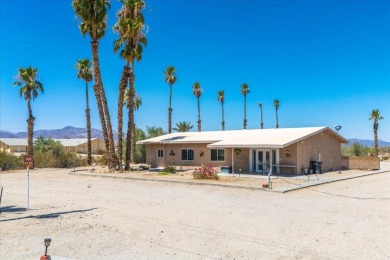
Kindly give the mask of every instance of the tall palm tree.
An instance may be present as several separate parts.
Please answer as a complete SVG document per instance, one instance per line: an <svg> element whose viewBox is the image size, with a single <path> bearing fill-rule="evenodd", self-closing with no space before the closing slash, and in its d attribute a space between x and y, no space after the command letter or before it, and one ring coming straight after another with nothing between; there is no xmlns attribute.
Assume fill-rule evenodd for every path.
<svg viewBox="0 0 390 260"><path fill-rule="evenodd" d="M279 105L280 103L278 99L275 99L273 102L275 108L276 114L276 128L279 128L278 119L278 111Z"/></svg>
<svg viewBox="0 0 390 260"><path fill-rule="evenodd" d="M88 151L87 152L87 161L88 165L92 165L91 144L91 131L90 112L89 103L88 86L88 82L91 82L93 78L92 74L91 65L92 65L89 59L82 59L77 61L75 68L78 69L77 77L85 81L86 97L86 111L85 109L86 114L87 134L87 141L88 139L87 147Z"/></svg>
<svg viewBox="0 0 390 260"><path fill-rule="evenodd" d="M107 27L107 11L110 7L109 0L73 0L72 6L79 20L79 28L83 36L89 33L91 40L91 45L93 61L93 71L95 84L94 89L95 95L97 102L100 119L108 157L108 165L111 170L115 165L115 149L111 123L106 96L103 86L100 67L98 51L99 41L104 35Z"/></svg>
<svg viewBox="0 0 390 260"><path fill-rule="evenodd" d="M260 109L261 113L261 124L260 125L262 130L263 128L263 108L262 110L263 107L261 102L259 102L258 105Z"/></svg>
<svg viewBox="0 0 390 260"><path fill-rule="evenodd" d="M176 131L179 132L189 132L193 127L193 126L190 122L182 121L178 123L177 123L175 128L172 129Z"/></svg>
<svg viewBox="0 0 390 260"><path fill-rule="evenodd" d="M224 92L225 91L222 90L218 91L218 93L217 100L221 103L222 109L222 129L224 132L225 128L224 113L224 101L225 97Z"/></svg>
<svg viewBox="0 0 390 260"><path fill-rule="evenodd" d="M123 69L119 87L118 106L118 158L119 170L122 170L122 155L123 147L122 149L123 139L123 111L124 93L129 81L130 83L130 90L129 94L133 97L128 100L133 103L135 92L134 83L135 79L134 72L134 62L135 60L139 61L142 57L142 52L147 43L146 38L143 34L142 31L144 27L144 18L142 12L141 12L145 4L143 0L119 0L122 4L122 8L118 11L117 16L118 22L114 25L113 29L118 33L119 37L114 43L114 52L118 52L120 49L120 57L125 60L126 63ZM130 121L134 121L134 110L133 105L129 105L129 115ZM133 136L134 134L133 140L135 137L135 133L134 129L130 129ZM130 139L127 139L128 143L130 144ZM128 162L125 167L128 168ZM132 127L135 124L131 124Z"/></svg>
<svg viewBox="0 0 390 260"><path fill-rule="evenodd" d="M28 126L28 139L27 154L32 156L34 155L33 150L33 129L35 118L32 113L31 100L37 98L39 92L44 93L43 85L38 79L38 68L26 67L28 68L18 68L18 75L16 75L16 80L13 85L21 88L19 92L20 96L24 98L27 102L28 108L28 112L29 116L27 120Z"/></svg>
<svg viewBox="0 0 390 260"><path fill-rule="evenodd" d="M171 133L172 131L172 113L173 109L172 108L172 87L174 83L175 83L177 79L176 76L176 72L175 67L171 66L167 66L164 73L165 74L165 78L164 81L168 83L170 88L169 102L168 113L168 133Z"/></svg>
<svg viewBox="0 0 390 260"><path fill-rule="evenodd" d="M249 95L250 91L248 84L244 83L241 86L241 93L244 97L244 114L243 129L246 129L247 127L246 110L246 97L248 93Z"/></svg>
<svg viewBox="0 0 390 260"><path fill-rule="evenodd" d="M132 138L131 145L131 162L134 163L136 162L136 126L134 121L133 119L132 126L132 131L131 140ZM142 99L139 95L135 94L133 103L134 109L134 111L138 111L139 107L142 105ZM133 118L134 120L134 117Z"/></svg>
<svg viewBox="0 0 390 260"><path fill-rule="evenodd" d="M135 162L136 144L136 136L134 132L136 132L135 124L133 120L132 122L129 117L128 125L126 148L126 165L125 169L129 171L130 165L130 160L133 164ZM130 99L131 98L131 94L129 89L126 89L124 101L124 105L126 106L128 110L130 110L130 106L133 106L133 110L137 111L142 104L142 100L140 96L136 95L135 94L132 103Z"/></svg>
<svg viewBox="0 0 390 260"><path fill-rule="evenodd" d="M374 140L375 156L378 157L378 133L377 133L379 126L379 120L382 120L383 118L381 115L379 110L377 109L373 109L375 110L372 110L370 115L369 120L373 120L374 121L373 125L374 135Z"/></svg>
<svg viewBox="0 0 390 260"><path fill-rule="evenodd" d="M201 125L200 108L200 98L203 92L201 88L200 89L200 84L199 82L195 82L193 85L193 95L196 96L197 100L198 110L198 122L197 120L198 128L198 132L201 132Z"/></svg>

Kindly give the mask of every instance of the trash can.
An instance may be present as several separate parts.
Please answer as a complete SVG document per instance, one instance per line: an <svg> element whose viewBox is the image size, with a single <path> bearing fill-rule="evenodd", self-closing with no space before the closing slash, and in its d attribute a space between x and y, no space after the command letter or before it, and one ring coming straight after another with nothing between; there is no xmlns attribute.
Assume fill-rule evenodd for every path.
<svg viewBox="0 0 390 260"><path fill-rule="evenodd" d="M316 161L315 166L316 164L316 172L320 174L322 174L322 161Z"/></svg>
<svg viewBox="0 0 390 260"><path fill-rule="evenodd" d="M310 161L310 166L309 170L310 168L310 173L316 174L316 169L317 169L316 165L316 161Z"/></svg>

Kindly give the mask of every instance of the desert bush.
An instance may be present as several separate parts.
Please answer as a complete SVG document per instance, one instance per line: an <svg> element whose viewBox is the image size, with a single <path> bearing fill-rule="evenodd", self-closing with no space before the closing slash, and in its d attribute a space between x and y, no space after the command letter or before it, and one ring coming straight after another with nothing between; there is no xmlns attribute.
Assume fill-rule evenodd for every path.
<svg viewBox="0 0 390 260"><path fill-rule="evenodd" d="M0 152L0 170L5 171L10 170L23 169L24 166L23 161L23 157L21 156L15 156L15 155L4 152Z"/></svg>
<svg viewBox="0 0 390 260"><path fill-rule="evenodd" d="M218 173L218 169L216 167L210 166L203 166L194 170L193 175L194 179L219 179Z"/></svg>
<svg viewBox="0 0 390 260"><path fill-rule="evenodd" d="M96 165L102 165L100 166L107 165L108 165L108 161L107 154L105 153L99 156L95 156L94 155L93 160Z"/></svg>
<svg viewBox="0 0 390 260"><path fill-rule="evenodd" d="M46 139L40 136L34 143L34 166L38 168L65 168L85 166L87 165L87 158L77 156L77 154L70 152L65 151L64 147L60 142L50 139Z"/></svg>
<svg viewBox="0 0 390 260"><path fill-rule="evenodd" d="M161 172L163 173L167 173L165 174L161 174L164 175L171 174L175 174L176 172L176 167L171 165L169 165L163 168L165 169Z"/></svg>

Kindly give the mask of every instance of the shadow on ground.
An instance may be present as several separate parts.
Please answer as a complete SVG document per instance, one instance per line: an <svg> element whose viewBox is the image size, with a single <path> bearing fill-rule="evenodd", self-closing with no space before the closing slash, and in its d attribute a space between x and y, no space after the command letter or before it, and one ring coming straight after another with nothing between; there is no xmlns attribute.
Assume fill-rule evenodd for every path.
<svg viewBox="0 0 390 260"><path fill-rule="evenodd" d="M91 211L96 209L98 208L89 208L91 209L87 209L68 211L58 212L46 214L32 215L21 217L14 218L8 219L0 220L0 222L4 222L8 221L25 219L32 218L39 219L43 219L56 218L62 215L69 214L86 212ZM12 206L9 206L9 207L5 207L1 209L2 213L4 212L19 212L17 211L12 211L13 209L17 209L21 211L21 210L26 211L26 209L24 208L16 208ZM9 208L8 211L4 210L7 208Z"/></svg>

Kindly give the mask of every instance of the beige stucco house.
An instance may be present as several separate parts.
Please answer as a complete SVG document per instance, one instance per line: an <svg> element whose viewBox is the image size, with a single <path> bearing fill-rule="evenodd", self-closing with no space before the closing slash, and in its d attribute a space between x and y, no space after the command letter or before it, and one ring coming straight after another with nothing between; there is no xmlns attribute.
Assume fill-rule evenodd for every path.
<svg viewBox="0 0 390 260"><path fill-rule="evenodd" d="M4 151L12 153L22 153L26 152L27 148L27 139L21 138L0 138L0 151ZM51 139L60 142L64 147L66 151L74 152L83 154L87 154L87 145L88 141L87 138L82 138L78 139ZM101 152L106 150L105 146L103 141L97 138L91 138L91 154L97 154Z"/></svg>
<svg viewBox="0 0 390 260"><path fill-rule="evenodd" d="M187 166L213 165L223 169L231 167L234 172L259 173L266 174L270 172L277 174L303 174L315 168L315 162L321 162L321 168L323 172L341 168L341 143L347 143L347 140L328 127L306 127L304 128L291 128L244 130L197 132L178 132L144 140L137 143L146 145L146 151L147 163L153 167L163 167L168 165Z"/></svg>
<svg viewBox="0 0 390 260"><path fill-rule="evenodd" d="M0 151L4 152L15 153L23 153L27 151L27 139L19 138L0 138Z"/></svg>

